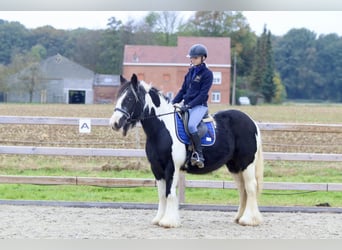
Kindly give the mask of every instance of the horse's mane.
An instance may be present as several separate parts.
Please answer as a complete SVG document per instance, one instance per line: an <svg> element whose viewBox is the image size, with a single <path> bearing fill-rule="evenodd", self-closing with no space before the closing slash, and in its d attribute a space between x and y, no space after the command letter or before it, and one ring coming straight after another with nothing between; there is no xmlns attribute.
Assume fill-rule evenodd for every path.
<svg viewBox="0 0 342 250"><path fill-rule="evenodd" d="M146 92L147 94L150 91L156 94L161 97L169 103L170 101L170 99L161 92L163 91L161 91L155 87L151 85L150 85L143 81L139 81L139 86L141 86ZM117 98L121 96L124 91L129 87L131 83L130 82L126 82L122 84L121 85L119 89L117 94Z"/></svg>
<svg viewBox="0 0 342 250"><path fill-rule="evenodd" d="M150 90L151 91L156 93L157 94L169 103L170 101L170 99L166 96L163 94L163 92L158 89L154 87L151 87Z"/></svg>
<svg viewBox="0 0 342 250"><path fill-rule="evenodd" d="M119 89L117 93L117 98L121 96L124 91L129 87L130 83L131 82L126 82L122 84L121 84Z"/></svg>

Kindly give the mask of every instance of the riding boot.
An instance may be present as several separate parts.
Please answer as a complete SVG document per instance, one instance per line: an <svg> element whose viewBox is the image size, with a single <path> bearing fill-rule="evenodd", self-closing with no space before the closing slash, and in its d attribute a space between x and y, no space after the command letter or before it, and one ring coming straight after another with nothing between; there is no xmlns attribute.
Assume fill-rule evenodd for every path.
<svg viewBox="0 0 342 250"><path fill-rule="evenodd" d="M192 134L191 135L191 139L193 143L194 149L194 151L191 157L191 161L192 165L196 165L200 168L203 168L204 166L204 160L201 143L201 140L197 132L196 132Z"/></svg>

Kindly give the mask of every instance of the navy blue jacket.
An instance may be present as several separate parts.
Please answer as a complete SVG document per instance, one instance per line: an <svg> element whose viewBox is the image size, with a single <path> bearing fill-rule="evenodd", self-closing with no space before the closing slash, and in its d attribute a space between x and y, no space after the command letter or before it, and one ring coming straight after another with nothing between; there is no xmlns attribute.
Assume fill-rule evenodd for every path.
<svg viewBox="0 0 342 250"><path fill-rule="evenodd" d="M185 76L184 81L181 88L178 93L173 100L172 103L180 103L184 98L184 105L188 105L192 107L199 105L207 106L207 101L209 96L208 94L213 82L213 75L212 71L208 69L204 63L200 65L191 67L188 72Z"/></svg>

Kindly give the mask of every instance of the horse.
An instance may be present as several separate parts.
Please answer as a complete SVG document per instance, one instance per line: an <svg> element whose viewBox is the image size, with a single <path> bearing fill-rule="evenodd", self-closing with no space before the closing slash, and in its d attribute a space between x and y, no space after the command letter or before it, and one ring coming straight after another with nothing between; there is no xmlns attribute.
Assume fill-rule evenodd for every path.
<svg viewBox="0 0 342 250"><path fill-rule="evenodd" d="M188 146L181 142L177 136L174 113L175 109L169 98L162 94L158 89L143 81L139 81L135 73L129 81L120 75L121 86L118 91L115 107L109 122L113 130L118 131L122 130L122 135L126 136L128 131L140 122L146 136L145 152L153 174L156 180L159 200L157 214L152 220L152 224L167 228L177 227L181 226L179 211L178 197L176 192L180 171L192 174L205 174L216 170L225 165L234 178L239 194L239 206L233 222L245 226L257 226L263 221L258 205L257 199L262 189L263 175L263 156L260 130L255 122L246 114L237 110L228 110L220 111L212 116L215 123L216 140L212 146L202 147L205 160L203 169L196 166L185 166L187 157Z"/></svg>

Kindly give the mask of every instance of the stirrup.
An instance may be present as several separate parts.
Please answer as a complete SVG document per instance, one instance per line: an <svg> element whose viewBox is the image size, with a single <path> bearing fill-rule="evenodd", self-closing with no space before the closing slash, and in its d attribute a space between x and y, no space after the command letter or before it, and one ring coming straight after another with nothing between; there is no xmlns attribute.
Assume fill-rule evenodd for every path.
<svg viewBox="0 0 342 250"><path fill-rule="evenodd" d="M195 165L199 168L204 168L204 161L203 163L204 159L202 158L200 158L198 152L193 152L193 153L191 157L191 164L194 165Z"/></svg>

